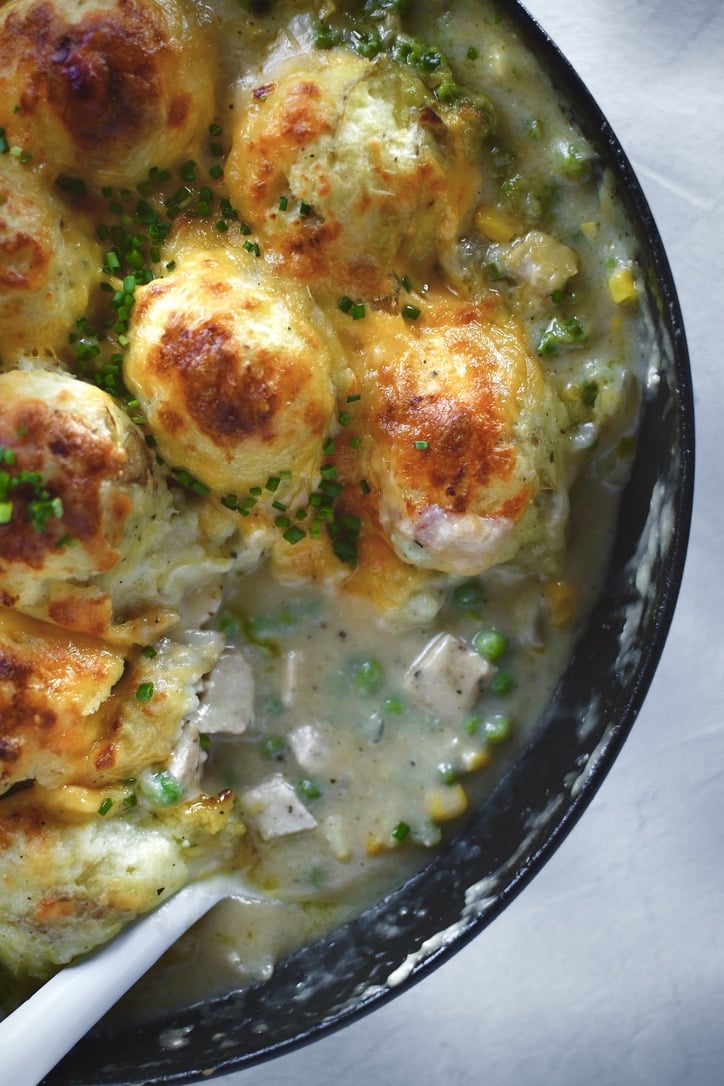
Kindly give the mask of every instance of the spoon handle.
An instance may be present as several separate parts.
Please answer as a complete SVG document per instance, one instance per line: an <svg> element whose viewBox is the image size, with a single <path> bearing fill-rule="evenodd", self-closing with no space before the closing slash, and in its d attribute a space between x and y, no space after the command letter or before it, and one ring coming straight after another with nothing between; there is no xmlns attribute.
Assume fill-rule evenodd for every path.
<svg viewBox="0 0 724 1086"><path fill-rule="evenodd" d="M137 920L103 947L89 956L63 969L0 1023L0 1047L3 1081L14 1086L36 1086L59 1061L176 940L216 903L234 892L230 879L223 875L188 885L149 914ZM238 895L240 890L237 880L235 889Z"/></svg>

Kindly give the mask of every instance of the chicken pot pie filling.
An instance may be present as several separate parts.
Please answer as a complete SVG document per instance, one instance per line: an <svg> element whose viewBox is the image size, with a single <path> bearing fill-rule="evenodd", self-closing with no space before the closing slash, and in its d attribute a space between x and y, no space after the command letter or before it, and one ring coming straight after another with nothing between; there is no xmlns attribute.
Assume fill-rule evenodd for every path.
<svg viewBox="0 0 724 1086"><path fill-rule="evenodd" d="M608 175L501 14L484 2L253 3L185 0L7 0L0 8L0 595L0 944L7 1003L203 872L235 865L261 894L259 904L227 903L195 929L168 957L183 992L266 978L279 955L333 926L402 881L486 794L529 732L565 665L603 577L619 493L632 462L644 352L645 313L632 239ZM196 942L203 941L206 976L200 978Z"/></svg>

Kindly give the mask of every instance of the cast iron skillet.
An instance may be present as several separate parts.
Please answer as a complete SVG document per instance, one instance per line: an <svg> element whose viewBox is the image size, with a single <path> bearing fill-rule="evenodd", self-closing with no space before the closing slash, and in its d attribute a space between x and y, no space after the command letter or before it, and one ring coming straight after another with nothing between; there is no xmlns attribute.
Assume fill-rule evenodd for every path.
<svg viewBox="0 0 724 1086"><path fill-rule="evenodd" d="M584 85L550 39L516 0L500 0L500 5L548 73L565 104L616 178L618 193L633 224L654 322L652 337L660 358L660 381L647 390L638 453L630 483L624 493L615 547L605 588L567 670L531 738L475 818L420 874L354 921L280 964L270 982L126 1029L115 1020L102 1022L45 1081L50 1086L119 1086L126 1083L171 1084L208 1081L209 1068L225 1074L308 1042L379 1006L437 966L484 928L542 867L589 804L630 731L653 676L670 624L682 575L690 521L693 489L694 435L691 382L684 328L670 269L652 215L622 148ZM168 1029L184 1031L186 1045L163 1049L159 1037Z"/></svg>

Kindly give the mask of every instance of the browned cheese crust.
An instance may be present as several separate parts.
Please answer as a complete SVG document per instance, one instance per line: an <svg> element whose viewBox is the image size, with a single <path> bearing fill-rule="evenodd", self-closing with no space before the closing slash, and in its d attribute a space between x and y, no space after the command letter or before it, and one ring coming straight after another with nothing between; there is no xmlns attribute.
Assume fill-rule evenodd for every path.
<svg viewBox="0 0 724 1086"><path fill-rule="evenodd" d="M97 269L97 245L80 221L69 222L66 210L50 190L43 179L26 168L11 155L0 155L0 367L14 363L16 354L55 350L67 343L68 334L78 316L86 309Z"/></svg>
<svg viewBox="0 0 724 1086"><path fill-rule="evenodd" d="M16 0L5 5L0 14L3 55L0 76L0 121L11 140L45 161L57 172L79 173L101 184L132 183L143 178L151 166L166 166L182 158L210 121L214 103L213 53L201 17L201 7L181 0L82 0L76 3L48 0Z"/></svg>
<svg viewBox="0 0 724 1086"><path fill-rule="evenodd" d="M131 485L146 486L151 476L142 438L104 392L60 373L13 371L0 375L0 446L13 453L12 476L21 480L30 473L40 478L41 483L21 483L13 492L13 517L0 534L0 573L4 605L16 604L15 578L32 571L57 575L66 569L70 577L106 570L118 560L125 522L132 508ZM32 509L39 487L62 503L62 516L49 516L42 531L33 524Z"/></svg>
<svg viewBox="0 0 724 1086"><path fill-rule="evenodd" d="M396 66L364 60L342 50L286 60L246 94L228 160L227 177L234 201L261 237L273 263L286 274L324 291L382 298L394 290L398 276L416 264L427 266L452 243L471 205L479 175L455 127L447 124L420 81Z"/></svg>
<svg viewBox="0 0 724 1086"><path fill-rule="evenodd" d="M215 491L242 493L251 486L263 486L268 477L283 469L292 469L297 482L312 479L320 458L321 443L333 413L334 403L330 356L323 329L315 323L308 297L293 284L287 291L242 254L238 260L220 251L180 253L177 272L138 291L133 333L124 371L127 383L142 404L162 452L172 465L185 467Z"/></svg>

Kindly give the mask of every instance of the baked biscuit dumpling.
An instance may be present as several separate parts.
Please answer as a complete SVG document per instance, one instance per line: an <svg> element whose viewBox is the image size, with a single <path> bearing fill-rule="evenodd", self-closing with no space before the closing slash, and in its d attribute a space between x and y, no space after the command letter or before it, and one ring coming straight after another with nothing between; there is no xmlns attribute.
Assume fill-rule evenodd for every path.
<svg viewBox="0 0 724 1086"><path fill-rule="evenodd" d="M62 626L99 637L151 641L176 620L182 592L212 576L216 560L207 556L198 540L198 525L193 514L178 510L140 430L104 390L64 373L35 369L20 369L0 374L0 447L3 459L0 480L0 603ZM171 586L180 565L193 572L175 578L179 590Z"/></svg>
<svg viewBox="0 0 724 1086"><path fill-rule="evenodd" d="M98 273L98 246L78 222L68 221L69 215L44 181L12 155L0 155L0 365L12 363L17 352L57 350L67 343L68 335L78 317L86 310L91 288Z"/></svg>
<svg viewBox="0 0 724 1086"><path fill-rule="evenodd" d="M91 818L54 815L47 807L41 790L33 789L0 799L0 884L3 888L3 906L0 916L0 1010L11 1010L7 996L13 977L43 979L67 962L112 938L128 922L159 904L205 868L235 864L246 850L244 827L230 792L222 793L165 810L150 811L139 805L118 817L115 808L105 817L98 813L99 796L89 797L94 806Z"/></svg>
<svg viewBox="0 0 724 1086"><path fill-rule="evenodd" d="M454 242L471 205L480 175L460 126L447 124L442 108L412 71L388 60L367 61L343 49L289 59L264 72L264 82L246 92L225 173L235 204L261 238L267 257L287 274L337 293L369 297L383 297L395 290L396 278L432 261Z"/></svg>
<svg viewBox="0 0 724 1086"><path fill-rule="evenodd" d="M360 467L379 494L379 523L402 560L420 568L465 576L477 574L515 557L524 546L534 545L539 564L554 558L562 545L568 505L569 476L564 433L570 424L565 408L528 345L524 330L517 320L497 310L495 302L474 304L440 297L430 301L416 324L382 313L369 314L363 331L367 369L361 376L364 436Z"/></svg>
<svg viewBox="0 0 724 1086"><path fill-rule="evenodd" d="M165 167L181 160L206 130L215 109L214 56L206 23L209 17L202 5L186 0L12 0L0 10L0 122L9 141L32 154L34 162L45 162L53 173L69 172L101 185L130 184L142 180L152 166Z"/></svg>
<svg viewBox="0 0 724 1086"><path fill-rule="evenodd" d="M88 635L72 633L8 609L0 608L0 785L0 796L12 787L32 780L50 790L70 785L96 789L138 776L145 768L168 764L184 721L197 707L201 679L217 662L223 642L221 635L208 632L181 641L163 637L155 643L152 657L137 650L128 653ZM135 697L139 689L151 691L149 698Z"/></svg>
<svg viewBox="0 0 724 1086"><path fill-rule="evenodd" d="M327 332L306 293L294 284L280 284L266 271L263 262L244 252L192 249L179 254L176 271L137 290L129 347L124 360L124 380L139 400L162 456L171 466L184 468L216 493L243 495L281 472L292 472L291 487L298 491L310 486L321 459L321 448L335 408Z"/></svg>

